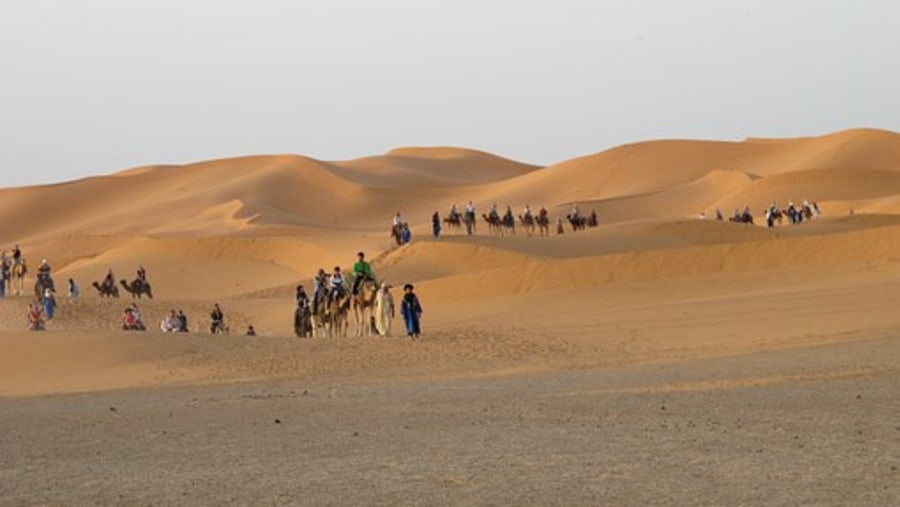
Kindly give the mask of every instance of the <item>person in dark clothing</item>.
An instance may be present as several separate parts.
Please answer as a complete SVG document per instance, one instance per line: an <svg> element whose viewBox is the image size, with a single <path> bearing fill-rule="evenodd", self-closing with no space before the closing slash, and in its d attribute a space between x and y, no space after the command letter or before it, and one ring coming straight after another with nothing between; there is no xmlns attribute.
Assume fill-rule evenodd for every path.
<svg viewBox="0 0 900 507"><path fill-rule="evenodd" d="M405 322L408 336L414 339L419 338L421 333L420 320L422 312L422 308L417 296L414 292L414 288L412 284L406 284L404 287L404 293L401 305L401 313Z"/></svg>

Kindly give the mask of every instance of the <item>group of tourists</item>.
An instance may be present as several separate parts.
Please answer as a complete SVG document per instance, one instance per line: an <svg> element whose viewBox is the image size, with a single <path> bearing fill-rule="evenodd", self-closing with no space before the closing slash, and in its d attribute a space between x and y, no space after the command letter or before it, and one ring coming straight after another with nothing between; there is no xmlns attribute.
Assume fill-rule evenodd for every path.
<svg viewBox="0 0 900 507"><path fill-rule="evenodd" d="M791 200L785 209L781 209L774 200L765 210L764 214L766 226L770 228L782 224L786 218L789 224L796 225L819 217L820 211L817 202L812 202L805 200L800 204L796 204ZM750 224L754 224L754 218L749 205L742 209L736 208L728 220L732 222ZM715 218L718 222L724 220L724 216L720 208L716 208L715 213ZM701 212L700 216L701 220L706 218L705 212Z"/></svg>
<svg viewBox="0 0 900 507"><path fill-rule="evenodd" d="M295 327L299 329L307 329L312 331L312 326L305 319L323 315L332 303L338 302L338 307L348 308L353 297L359 297L363 284L370 283L375 287L374 301L370 302L372 309L371 325L380 336L389 336L391 332L391 322L395 313L393 297L390 291L392 287L383 280L379 283L376 278L371 265L366 259L364 252L359 251L351 270L351 282L347 280L340 266L334 266L330 275L321 267L313 278L313 293L311 297L307 294L303 285L297 285L295 297ZM411 284L406 284L400 310L406 325L407 335L417 339L421 334L420 319L422 308Z"/></svg>
<svg viewBox="0 0 900 507"><path fill-rule="evenodd" d="M465 207L464 212L460 212L456 203L452 204L448 215L442 219L440 212L436 211L431 215L432 234L435 239L439 238L445 225L452 228L459 228L464 226L468 235L474 234L477 226L475 205L470 200ZM518 223L530 236L537 228L541 235L549 235L551 222L548 210L543 205L536 213L529 204L525 204L521 212L518 216ZM514 233L517 221L511 206L507 205L502 214L496 202L491 205L488 213L483 215L484 220L492 232L501 233L505 229ZM596 227L599 223L598 215L594 209L587 215L582 214L576 202L571 211L565 218L570 224L574 232L589 227ZM563 217L556 217L556 233L561 234L565 233Z"/></svg>

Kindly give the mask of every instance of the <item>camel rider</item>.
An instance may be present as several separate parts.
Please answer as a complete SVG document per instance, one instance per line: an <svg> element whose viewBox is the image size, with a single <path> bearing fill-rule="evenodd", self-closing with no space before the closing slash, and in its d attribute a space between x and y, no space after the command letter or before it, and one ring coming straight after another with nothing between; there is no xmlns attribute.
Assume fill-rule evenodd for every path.
<svg viewBox="0 0 900 507"><path fill-rule="evenodd" d="M471 200L469 201L465 208L466 210L466 219L471 222L474 222L475 218L475 207Z"/></svg>
<svg viewBox="0 0 900 507"><path fill-rule="evenodd" d="M528 220L532 218L532 211L529 205L527 203L524 207L523 212L523 219Z"/></svg>
<svg viewBox="0 0 900 507"><path fill-rule="evenodd" d="M47 259L43 259L38 269L38 280L50 280L51 267L49 265Z"/></svg>
<svg viewBox="0 0 900 507"><path fill-rule="evenodd" d="M330 289L329 300L332 300L336 295L342 297L346 294L345 280L339 266L335 266L330 278Z"/></svg>
<svg viewBox="0 0 900 507"><path fill-rule="evenodd" d="M103 287L110 288L111 288L115 285L115 281L113 273L111 269L109 269L103 281Z"/></svg>
<svg viewBox="0 0 900 507"><path fill-rule="evenodd" d="M499 220L499 214L497 210L497 206L496 202L491 205L489 216L492 220Z"/></svg>
<svg viewBox="0 0 900 507"><path fill-rule="evenodd" d="M454 203L451 207L450 214L449 213L451 220L457 220L459 215L457 207L458 206Z"/></svg>
<svg viewBox="0 0 900 507"><path fill-rule="evenodd" d="M360 251L357 255L358 259L354 264L352 270L353 270L354 280L352 291L353 296L359 294L359 288L365 279L373 281L375 280L372 270L371 265L366 261L364 252Z"/></svg>
<svg viewBox="0 0 900 507"><path fill-rule="evenodd" d="M146 271L142 265L137 269L136 276L137 274L137 279L141 281L142 283L146 283Z"/></svg>
<svg viewBox="0 0 900 507"><path fill-rule="evenodd" d="M392 226L396 228L400 226L402 224L402 220L400 212L398 211L394 216L392 222Z"/></svg>
<svg viewBox="0 0 900 507"><path fill-rule="evenodd" d="M18 244L17 243L14 247L12 256L14 265L16 265L20 263L22 256L20 248Z"/></svg>
<svg viewBox="0 0 900 507"><path fill-rule="evenodd" d="M572 218L577 220L580 216L579 208L576 202L574 205L573 203L572 214Z"/></svg>
<svg viewBox="0 0 900 507"><path fill-rule="evenodd" d="M508 223L512 223L513 219L513 213L510 206L508 205L507 204L504 218L504 222Z"/></svg>
<svg viewBox="0 0 900 507"><path fill-rule="evenodd" d="M324 269L319 268L317 275L313 279L314 290L313 299L313 313L317 314L318 304L322 297L328 290L328 276Z"/></svg>
<svg viewBox="0 0 900 507"><path fill-rule="evenodd" d="M546 208L542 206L542 207L539 212L539 217L542 221L548 218L548 212Z"/></svg>

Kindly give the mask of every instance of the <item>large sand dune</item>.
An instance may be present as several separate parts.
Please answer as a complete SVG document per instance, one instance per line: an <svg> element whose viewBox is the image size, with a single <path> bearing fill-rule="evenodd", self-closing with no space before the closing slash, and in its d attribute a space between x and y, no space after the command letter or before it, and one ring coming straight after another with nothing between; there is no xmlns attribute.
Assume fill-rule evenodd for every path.
<svg viewBox="0 0 900 507"><path fill-rule="evenodd" d="M42 334L25 331L28 296L0 299L0 398L22 398L15 407L61 407L70 398L38 398L43 395L114 390L146 401L160 395L132 389L190 385L194 392L220 392L210 385L254 381L254 385L385 386L402 393L412 385L457 386L469 409L505 389L520 396L539 385L546 400L566 399L565 411L590 411L576 397L600 398L625 419L633 416L629 393L658 401L665 392L688 399L681 423L703 419L705 407L691 396L719 402L743 394L760 403L791 394L798 385L813 397L827 397L830 389L884 389L898 380L896 335L900 332L900 313L893 310L900 260L900 134L864 129L800 139L749 139L743 142L657 141L631 144L543 168L460 147L406 148L351 161L322 161L295 155L252 156L174 166L147 166L55 185L0 189L0 247L20 245L32 269L46 257L60 286L70 277L81 285L82 297L69 300L62 290L57 315ZM396 324L394 338L295 338L292 327L294 286L307 285L318 267L349 269L358 250L366 250L378 276L396 288L414 282L425 309L423 340L409 342ZM494 203L520 214L524 205L548 208L554 224L549 235L491 235L481 218L475 235L445 228L440 240L431 239L431 214L472 200L481 216ZM118 279L130 279L139 265L146 267L156 298L138 301L152 330L144 333L119 331L119 316L130 298L102 299L90 285L112 268ZM762 226L762 209L775 201L782 207L805 200L818 203L822 215L798 225ZM600 227L557 234L555 223L576 205L600 215ZM4 490L0 491L50 503L117 503L105 494L28 496L32 488ZM171 308L186 311L193 332L173 335L153 330ZM388 235L391 218L398 211L411 223L413 242L397 247ZM232 335L210 337L208 312L215 301L223 306ZM717 207L727 214L746 205L753 209L757 226L712 220ZM854 418L841 419L838 401L825 402L838 431L855 431ZM484 496L480 490L472 503L505 503L501 498L528 498ZM524 414L542 410L541 400L522 402ZM631 496L605 496L615 504L641 496L636 485ZM370 503L372 497L342 495L346 503ZM895 490L880 491L875 503L898 498ZM767 413L775 420L806 427L782 413ZM377 413L392 404L376 401L364 406ZM259 331L256 339L241 335L250 323ZM408 395L418 403L429 394L417 391ZM147 499L173 501L167 492ZM742 503L714 496L711 503ZM838 445L830 455L853 452ZM18 414L0 424L20 424ZM769 496L775 503L801 500ZM684 460L697 458L678 446Z"/></svg>

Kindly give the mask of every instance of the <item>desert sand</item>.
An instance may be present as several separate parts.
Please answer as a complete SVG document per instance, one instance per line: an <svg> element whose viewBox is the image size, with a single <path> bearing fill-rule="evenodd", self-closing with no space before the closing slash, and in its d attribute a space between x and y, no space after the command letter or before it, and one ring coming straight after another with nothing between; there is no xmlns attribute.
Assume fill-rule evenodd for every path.
<svg viewBox="0 0 900 507"><path fill-rule="evenodd" d="M70 277L80 284L82 296L69 300L61 289L57 314L42 333L26 331L28 295L0 299L0 505L900 505L900 313L895 309L900 263L900 134L863 128L819 137L721 142L677 140L636 143L541 168L461 147L407 148L353 161L322 161L295 155L262 155L173 166L150 166L53 185L0 189L0 248L19 244L33 271L45 257L60 289ZM424 307L422 340L409 340L396 320L392 337L339 337L297 338L293 331L294 287L307 286L318 267L349 269L358 250L366 251L377 276L396 287L412 282ZM445 228L439 240L431 237L431 214L472 201L480 216L495 202L502 209L546 206L553 221L577 207L600 215L599 227L548 235L490 234L481 219L475 235ZM150 331L120 331L121 312L132 298L102 299L90 285L112 268L117 279L132 279L139 264L146 268L155 298L138 300ZM799 225L765 226L761 212L774 201L781 205L815 201L822 214ZM157 324L172 308L186 311L192 333L161 333ZM390 219L398 211L411 224L413 242L398 247L389 236ZM717 207L727 215L746 205L755 213L755 226L713 220ZM221 304L232 333L212 336L208 330L212 303ZM242 336L251 323L259 336Z"/></svg>

